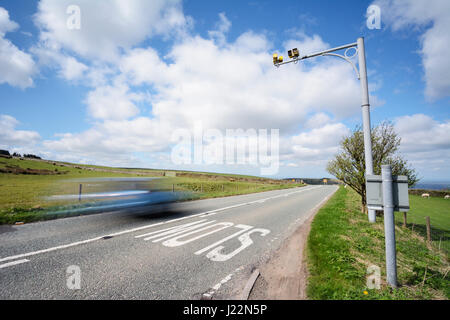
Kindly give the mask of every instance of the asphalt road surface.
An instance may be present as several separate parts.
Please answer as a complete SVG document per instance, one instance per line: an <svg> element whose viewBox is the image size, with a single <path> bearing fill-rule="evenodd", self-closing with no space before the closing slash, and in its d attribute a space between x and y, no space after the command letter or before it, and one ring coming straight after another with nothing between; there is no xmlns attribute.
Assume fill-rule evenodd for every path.
<svg viewBox="0 0 450 320"><path fill-rule="evenodd" d="M177 203L170 208L146 208L97 214L15 226L0 226L0 299L199 299L204 298L223 299L234 297L245 284L254 267L267 259L281 244L283 240L308 218L312 211L322 204L326 198L336 190L337 186L309 186L305 187L238 196Z"/></svg>

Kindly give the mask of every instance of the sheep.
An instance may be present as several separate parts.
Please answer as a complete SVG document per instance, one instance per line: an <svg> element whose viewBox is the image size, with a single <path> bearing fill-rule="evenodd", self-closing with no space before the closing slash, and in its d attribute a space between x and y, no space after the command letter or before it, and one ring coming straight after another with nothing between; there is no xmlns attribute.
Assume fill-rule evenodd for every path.
<svg viewBox="0 0 450 320"><path fill-rule="evenodd" d="M450 195L445 195L444 199L450 199Z"/></svg>
<svg viewBox="0 0 450 320"><path fill-rule="evenodd" d="M430 194L428 193L424 193L420 196L423 198L429 198L430 196Z"/></svg>

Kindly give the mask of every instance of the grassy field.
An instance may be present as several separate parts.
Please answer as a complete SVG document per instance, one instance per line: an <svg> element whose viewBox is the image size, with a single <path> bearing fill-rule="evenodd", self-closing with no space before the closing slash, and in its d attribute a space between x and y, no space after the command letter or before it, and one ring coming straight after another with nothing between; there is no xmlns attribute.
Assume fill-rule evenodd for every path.
<svg viewBox="0 0 450 320"><path fill-rule="evenodd" d="M410 210L407 214L407 227L416 231L424 237L426 237L426 217L430 216L431 232L432 244L445 250L449 253L450 251L450 200L442 197L437 197L423 198L417 195L410 195ZM396 222L403 222L403 213L396 213Z"/></svg>
<svg viewBox="0 0 450 320"><path fill-rule="evenodd" d="M288 183L284 181L247 176L188 172L177 171L178 177L165 177L164 174L173 175L174 172L161 170L113 168L72 164L60 162L12 159L0 158L0 188L0 224L12 224L18 222L29 222L47 219L52 219L58 216L46 214L49 209L57 207L74 204L74 201L47 201L46 197L53 195L77 194L79 189L79 179L94 178L129 177L155 177L160 178L143 184L145 189L152 190L157 187L157 189L194 192L195 198L209 198L251 193L302 186L301 184ZM89 185L83 184L83 192L90 192ZM101 189L94 192L111 191L113 190ZM4 173L7 171L12 171L17 173ZM102 188L108 188L105 184Z"/></svg>
<svg viewBox="0 0 450 320"><path fill-rule="evenodd" d="M435 246L428 246L422 234L418 233L417 229L403 228L399 220L396 226L397 260L399 289L392 289L385 283L385 255L383 217L379 217L375 224L368 223L367 216L360 212L360 198L354 191L341 187L332 198L317 214L312 224L307 246L308 266L310 274L308 283L307 294L310 299L347 299L351 300L380 299L446 299L450 298L449 265L448 255L442 250L438 250ZM380 267L381 271L381 289L368 289L366 284L367 278L367 268L372 265ZM411 199L411 206L414 210L418 210L415 199Z"/></svg>

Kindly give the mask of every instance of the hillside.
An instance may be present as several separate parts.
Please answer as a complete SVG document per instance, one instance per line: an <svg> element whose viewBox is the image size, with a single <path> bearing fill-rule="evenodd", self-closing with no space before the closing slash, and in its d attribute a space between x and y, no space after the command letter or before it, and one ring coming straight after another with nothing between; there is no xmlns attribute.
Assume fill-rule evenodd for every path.
<svg viewBox="0 0 450 320"><path fill-rule="evenodd" d="M47 160L12 157L0 157L0 191L2 195L0 199L0 223L27 222L51 218L45 212L56 207L73 204L75 200L47 201L48 197L54 195L71 195L79 193L80 179L128 177L128 178L145 177L149 178L154 177L159 179L141 183L139 187L151 190L155 189L171 191L187 191L195 193L196 198L206 198L227 196L301 186L304 184L287 181L243 175L182 171L127 168L117 168L102 166L86 165ZM101 189L96 187L95 192L112 191L118 186L102 184ZM82 192L90 192L89 184L85 184Z"/></svg>

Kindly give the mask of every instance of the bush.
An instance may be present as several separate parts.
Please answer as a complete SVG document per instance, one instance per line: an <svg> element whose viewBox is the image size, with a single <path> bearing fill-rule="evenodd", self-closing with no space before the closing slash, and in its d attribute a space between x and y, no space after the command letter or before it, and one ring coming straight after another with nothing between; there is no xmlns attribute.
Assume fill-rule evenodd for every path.
<svg viewBox="0 0 450 320"><path fill-rule="evenodd" d="M0 155L10 156L10 155L9 151L5 150L0 150Z"/></svg>
<svg viewBox="0 0 450 320"><path fill-rule="evenodd" d="M25 158L40 159L41 159L41 157L31 154L24 154L23 157Z"/></svg>

